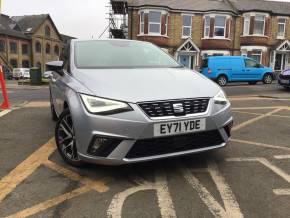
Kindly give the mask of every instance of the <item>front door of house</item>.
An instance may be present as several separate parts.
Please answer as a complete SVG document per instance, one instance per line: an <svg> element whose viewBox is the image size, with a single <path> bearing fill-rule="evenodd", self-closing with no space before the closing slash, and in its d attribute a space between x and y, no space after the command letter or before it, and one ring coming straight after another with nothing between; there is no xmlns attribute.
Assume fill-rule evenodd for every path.
<svg viewBox="0 0 290 218"><path fill-rule="evenodd" d="M180 63L184 66L190 69L194 69L195 67L195 55L180 55L179 58Z"/></svg>
<svg viewBox="0 0 290 218"><path fill-rule="evenodd" d="M277 55L276 53L275 69L275 70L280 71L285 69L287 64L287 54L278 53Z"/></svg>

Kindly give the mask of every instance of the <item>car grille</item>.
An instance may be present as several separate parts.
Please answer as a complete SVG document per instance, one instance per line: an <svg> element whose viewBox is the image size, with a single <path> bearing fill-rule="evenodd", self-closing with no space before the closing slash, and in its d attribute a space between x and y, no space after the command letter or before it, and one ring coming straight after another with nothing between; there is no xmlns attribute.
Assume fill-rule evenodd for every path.
<svg viewBox="0 0 290 218"><path fill-rule="evenodd" d="M153 102L149 102L139 103L139 105L142 109L149 117L154 118L162 117L175 116L183 116L193 114L203 113L206 112L209 104L209 99L207 98L204 98L200 99L191 99L177 100L167 101ZM183 112L176 112L174 109L174 104L182 104L182 106L184 110Z"/></svg>
<svg viewBox="0 0 290 218"><path fill-rule="evenodd" d="M129 159L146 157L181 152L197 149L215 146L224 143L224 141L218 130L212 130L214 131L209 131L197 133L178 136L172 136L168 137L151 139L139 140L135 143L126 156Z"/></svg>
<svg viewBox="0 0 290 218"><path fill-rule="evenodd" d="M290 75L286 75L280 74L279 77L281 79L290 80Z"/></svg>

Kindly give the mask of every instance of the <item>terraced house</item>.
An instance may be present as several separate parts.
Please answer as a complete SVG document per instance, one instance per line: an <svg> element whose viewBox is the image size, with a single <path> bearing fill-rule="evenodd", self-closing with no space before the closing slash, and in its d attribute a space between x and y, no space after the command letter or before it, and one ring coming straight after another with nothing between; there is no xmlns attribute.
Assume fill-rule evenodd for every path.
<svg viewBox="0 0 290 218"><path fill-rule="evenodd" d="M45 63L49 61L58 60L63 46L62 38L50 16L47 14L39 15L19 16L10 17L1 13L0 18L0 63L11 69L16 68L40 67L43 72L45 69Z"/></svg>
<svg viewBox="0 0 290 218"><path fill-rule="evenodd" d="M120 14L127 15L128 32L127 38L148 41L152 42L165 49L183 64L190 68L194 68L200 66L202 58L213 55L243 55L251 57L263 64L275 68L276 71L280 71L290 65L290 3L259 0L178 0L169 0L165 1L161 0L111 0L112 8L115 14ZM120 36L120 31L124 30L125 25L121 25L121 27L111 28L112 36Z"/></svg>

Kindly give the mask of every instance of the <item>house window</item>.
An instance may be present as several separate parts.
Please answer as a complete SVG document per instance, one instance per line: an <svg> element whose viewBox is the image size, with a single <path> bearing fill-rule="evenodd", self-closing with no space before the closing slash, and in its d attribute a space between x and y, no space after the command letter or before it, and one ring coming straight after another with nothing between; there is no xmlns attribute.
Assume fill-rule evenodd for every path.
<svg viewBox="0 0 290 218"><path fill-rule="evenodd" d="M214 34L215 37L220 37L224 38L225 37L226 21L226 17L224 16L216 16L215 19Z"/></svg>
<svg viewBox="0 0 290 218"><path fill-rule="evenodd" d="M35 44L35 49L36 53L41 53L41 46L40 42L37 41Z"/></svg>
<svg viewBox="0 0 290 218"><path fill-rule="evenodd" d="M284 38L285 36L285 30L286 22L286 18L279 18L278 21L278 30L277 37L280 38Z"/></svg>
<svg viewBox="0 0 290 218"><path fill-rule="evenodd" d="M57 55L58 57L59 53L59 49L58 45L55 45L54 50L55 55Z"/></svg>
<svg viewBox="0 0 290 218"><path fill-rule="evenodd" d="M23 60L22 63L22 67L25 68L29 68L30 66L30 62L27 60Z"/></svg>
<svg viewBox="0 0 290 218"><path fill-rule="evenodd" d="M250 33L250 16L248 15L244 17L244 28L243 35L249 35Z"/></svg>
<svg viewBox="0 0 290 218"><path fill-rule="evenodd" d="M210 33L210 16L206 16L204 22L204 35L205 37L209 37Z"/></svg>
<svg viewBox="0 0 290 218"><path fill-rule="evenodd" d="M1 53L5 52L6 48L5 50L5 41L4 40L0 40L0 52L3 52Z"/></svg>
<svg viewBox="0 0 290 218"><path fill-rule="evenodd" d="M261 63L262 59L262 51L252 51L249 55L248 53L248 57L253 59L257 61L259 63Z"/></svg>
<svg viewBox="0 0 290 218"><path fill-rule="evenodd" d="M254 19L254 34L257 35L264 35L265 25L265 15L256 15Z"/></svg>
<svg viewBox="0 0 290 218"><path fill-rule="evenodd" d="M146 13L142 12L140 14L140 34L144 34L144 30L145 26L144 22L145 20L145 14Z"/></svg>
<svg viewBox="0 0 290 218"><path fill-rule="evenodd" d="M45 26L45 36L48 38L50 38L50 27L49 26Z"/></svg>
<svg viewBox="0 0 290 218"><path fill-rule="evenodd" d="M183 15L183 24L182 33L182 37L185 38L191 37L192 27L192 16L188 15Z"/></svg>
<svg viewBox="0 0 290 218"><path fill-rule="evenodd" d="M149 13L149 33L154 34L161 34L161 12L151 11Z"/></svg>
<svg viewBox="0 0 290 218"><path fill-rule="evenodd" d="M17 43L15 42L10 42L10 53L15 54L17 54Z"/></svg>
<svg viewBox="0 0 290 218"><path fill-rule="evenodd" d="M46 47L46 54L50 54L50 46L47 42Z"/></svg>
<svg viewBox="0 0 290 218"><path fill-rule="evenodd" d="M28 44L22 44L22 53L23 55L27 55L28 53Z"/></svg>
<svg viewBox="0 0 290 218"><path fill-rule="evenodd" d="M10 63L13 68L17 68L18 65L17 60L18 59L10 59Z"/></svg>

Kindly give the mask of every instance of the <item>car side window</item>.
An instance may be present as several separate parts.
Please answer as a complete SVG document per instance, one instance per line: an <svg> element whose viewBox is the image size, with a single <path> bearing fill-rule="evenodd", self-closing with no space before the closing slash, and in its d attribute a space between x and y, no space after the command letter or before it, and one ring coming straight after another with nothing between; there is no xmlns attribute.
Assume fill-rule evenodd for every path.
<svg viewBox="0 0 290 218"><path fill-rule="evenodd" d="M245 64L246 68L258 68L259 66L259 64L258 63L254 61L249 59L245 59Z"/></svg>

